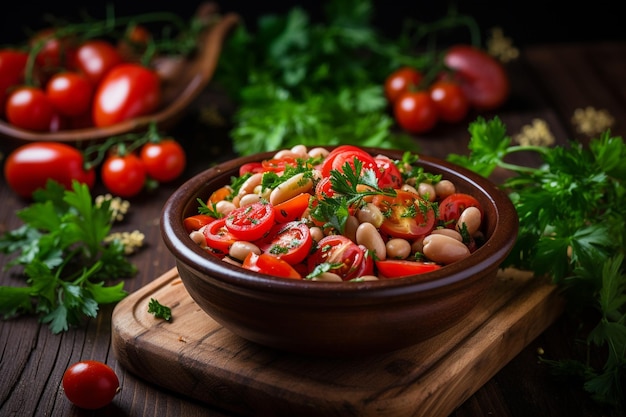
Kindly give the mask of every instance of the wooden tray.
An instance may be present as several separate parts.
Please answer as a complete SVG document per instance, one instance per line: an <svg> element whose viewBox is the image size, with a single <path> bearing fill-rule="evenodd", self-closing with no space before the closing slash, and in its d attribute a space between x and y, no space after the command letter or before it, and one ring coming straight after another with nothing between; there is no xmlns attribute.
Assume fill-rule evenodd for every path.
<svg viewBox="0 0 626 417"><path fill-rule="evenodd" d="M523 272L512 270L500 271L499 278L482 303L474 309L468 318L442 334L417 345L387 354L357 359L326 359L294 355L271 349L243 340L218 324L199 308L187 293L175 268L118 303L113 312L112 345L118 361L127 369L145 380L227 411L246 416L393 416L402 415L444 417L450 414L550 325L562 313L564 305L554 286ZM173 319L169 323L147 312L151 297L171 307Z"/></svg>

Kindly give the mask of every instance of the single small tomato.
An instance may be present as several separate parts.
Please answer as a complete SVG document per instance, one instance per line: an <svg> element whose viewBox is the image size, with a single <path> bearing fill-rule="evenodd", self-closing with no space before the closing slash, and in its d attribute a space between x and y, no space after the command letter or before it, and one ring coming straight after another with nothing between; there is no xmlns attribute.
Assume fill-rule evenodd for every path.
<svg viewBox="0 0 626 417"><path fill-rule="evenodd" d="M266 238L257 243L259 247L263 252L279 258L292 265L302 262L309 254L313 241L308 225L299 220L296 220L285 223L281 223L277 224L271 229Z"/></svg>
<svg viewBox="0 0 626 417"><path fill-rule="evenodd" d="M273 206L268 201L260 201L246 206L236 208L227 215L225 225L229 232L239 240L243 240L252 242L265 236L270 230L274 224L274 219L275 215Z"/></svg>
<svg viewBox="0 0 626 417"><path fill-rule="evenodd" d="M108 156L103 163L101 169L101 175L102 181L105 186L111 193L121 197L131 197L137 195L143 188L146 182L146 172L144 164L136 154L132 153L123 155L113 154Z"/></svg>
<svg viewBox="0 0 626 417"><path fill-rule="evenodd" d="M74 67L76 71L83 73L93 86L97 86L111 69L122 62L122 58L115 46L105 40L93 39L85 42L79 45L75 53L75 58Z"/></svg>
<svg viewBox="0 0 626 417"><path fill-rule="evenodd" d="M373 260L367 253L367 249L355 243L347 237L342 235L327 235L318 242L317 248L307 259L308 271L312 273L319 264L327 264L331 266L329 272L339 275L345 282L364 275L371 275L373 272Z"/></svg>
<svg viewBox="0 0 626 417"><path fill-rule="evenodd" d="M9 92L8 88L18 85L22 83L24 79L24 73L28 57L28 53L22 51L6 48L0 50L0 115L4 115L5 101Z"/></svg>
<svg viewBox="0 0 626 417"><path fill-rule="evenodd" d="M458 83L444 80L439 80L429 87L430 96L436 107L439 118L443 121L449 123L460 123L467 115L470 108L469 102L464 92Z"/></svg>
<svg viewBox="0 0 626 417"><path fill-rule="evenodd" d="M91 189L95 184L95 173L94 169L86 170L84 164L84 156L79 150L67 144L52 142L33 142L21 146L12 151L7 158L4 165L4 172L5 178L12 190L22 197L30 198L35 190L44 187L49 179L54 180L69 190L74 180L85 184Z"/></svg>
<svg viewBox="0 0 626 417"><path fill-rule="evenodd" d="M387 100L391 103L395 102L398 97L403 93L417 88L423 78L422 72L412 67L401 67L393 72L385 79L384 90Z"/></svg>
<svg viewBox="0 0 626 417"><path fill-rule="evenodd" d="M169 182L179 177L183 172L186 166L186 154L180 143L172 139L163 139L157 142L150 142L141 147L140 156L149 177L161 182Z"/></svg>
<svg viewBox="0 0 626 417"><path fill-rule="evenodd" d="M433 129L439 120L437 109L435 104L427 91L409 91L400 95L394 103L393 110L394 117L399 126L404 130L413 134L418 134L427 132Z"/></svg>
<svg viewBox="0 0 626 417"><path fill-rule="evenodd" d="M21 86L12 91L8 97L6 102L5 109L6 117L10 124L23 129L37 131L49 131L55 114L55 109L42 89L30 86Z"/></svg>
<svg viewBox="0 0 626 417"><path fill-rule="evenodd" d="M101 362L92 360L85 360L72 364L65 372L62 379L62 384L65 395L76 406L84 409L93 410L98 409L110 404L120 389L119 379L113 369L109 366Z"/></svg>
<svg viewBox="0 0 626 417"><path fill-rule="evenodd" d="M379 188L383 189L388 188L392 188L396 189L401 187L403 180L402 175L399 169L395 163L392 159L388 157L383 155L375 156L375 160L379 171L379 178L378 182Z"/></svg>
<svg viewBox="0 0 626 417"><path fill-rule="evenodd" d="M131 63L123 63L114 67L105 75L96 91L93 102L93 121L96 127L106 127L137 117L147 115L156 110L160 102L161 94L161 88L159 76L152 70L139 64Z"/></svg>
<svg viewBox="0 0 626 417"><path fill-rule="evenodd" d="M91 107L94 88L87 78L79 72L61 72L54 74L46 84L46 94L50 102L59 114L70 117L77 117L88 113Z"/></svg>

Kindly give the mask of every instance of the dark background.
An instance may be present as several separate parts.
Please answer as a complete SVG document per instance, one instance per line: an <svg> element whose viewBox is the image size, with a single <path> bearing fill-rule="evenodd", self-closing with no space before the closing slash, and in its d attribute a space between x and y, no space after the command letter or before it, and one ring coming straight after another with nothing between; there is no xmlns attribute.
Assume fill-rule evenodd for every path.
<svg viewBox="0 0 626 417"><path fill-rule="evenodd" d="M460 13L472 16L479 24L484 35L494 26L502 27L505 35L513 40L514 44L521 47L539 43L591 41L626 39L626 19L618 8L621 1L597 1L580 3L580 8L574 2L528 1L507 2L502 0L449 2L433 0L427 1L405 0L374 0L375 17L373 22L385 35L396 36L403 21L407 17L424 22L431 22L444 16L450 7L455 7ZM48 14L76 22L83 12L94 18L104 18L107 5L113 6L116 16L126 16L151 11L172 11L183 17L192 16L200 1L172 0L135 1L131 0L68 2L57 1L31 2L24 0L9 0L11 4L10 11L5 7L0 17L1 44L18 42L24 39L28 31L47 26L44 16ZM223 12L237 12L251 28L259 15L271 13L284 13L297 4L309 12L313 19L321 19L324 1L305 1L295 2L272 0L257 1L253 0L223 0L216 2Z"/></svg>

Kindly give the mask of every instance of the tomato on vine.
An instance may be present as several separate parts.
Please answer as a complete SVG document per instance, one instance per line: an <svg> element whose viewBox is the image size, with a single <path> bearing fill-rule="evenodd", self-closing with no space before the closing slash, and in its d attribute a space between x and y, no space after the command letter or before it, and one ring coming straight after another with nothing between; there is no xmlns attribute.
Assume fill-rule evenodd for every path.
<svg viewBox="0 0 626 417"><path fill-rule="evenodd" d="M11 124L20 128L37 131L50 131L51 124L53 120L55 112L54 108L43 90L39 88L31 86L20 86L11 92L7 99L5 107L5 111L7 119Z"/></svg>
<svg viewBox="0 0 626 417"><path fill-rule="evenodd" d="M76 49L74 67L76 71L83 73L93 86L97 86L109 71L118 64L122 63L122 57L115 46L105 40L93 39L83 43Z"/></svg>
<svg viewBox="0 0 626 417"><path fill-rule="evenodd" d="M9 92L8 89L23 82L25 69L28 58L28 54L22 51L7 48L0 50L0 115L4 114L5 101Z"/></svg>
<svg viewBox="0 0 626 417"><path fill-rule="evenodd" d="M415 68L411 67L401 67L390 74L385 80L384 89L385 95L389 102L393 103L403 93L417 88L423 78L423 76L421 72Z"/></svg>
<svg viewBox="0 0 626 417"><path fill-rule="evenodd" d="M136 154L131 152L122 154L113 152L104 161L101 168L101 175L102 181L106 188L113 194L122 197L131 197L136 195L143 189L147 179L146 172L143 162Z"/></svg>
<svg viewBox="0 0 626 417"><path fill-rule="evenodd" d="M169 182L179 177L183 172L186 166L186 154L180 143L172 139L163 139L153 142L149 142L142 146L140 153L140 158L144 165L147 173L150 177L160 182Z"/></svg>
<svg viewBox="0 0 626 417"><path fill-rule="evenodd" d="M393 112L395 120L401 128L410 133L417 134L427 132L434 128L439 119L437 108L427 91L408 91L401 94L393 104Z"/></svg>
<svg viewBox="0 0 626 417"><path fill-rule="evenodd" d="M104 363L93 360L84 360L71 365L65 372L62 379L62 384L65 395L76 406L84 409L93 410L101 408L111 403L115 396L120 391L120 386L119 379L113 369Z"/></svg>
<svg viewBox="0 0 626 417"><path fill-rule="evenodd" d="M433 83L429 89L430 96L436 106L439 117L442 121L449 123L457 123L463 120L468 114L470 107L469 102L463 90L458 83L446 80L438 80Z"/></svg>
<svg viewBox="0 0 626 417"><path fill-rule="evenodd" d="M46 84L46 94L51 104L53 105L57 112L64 116L71 117L77 117L85 114L90 110L94 87L83 74L75 72L66 71L54 74Z"/></svg>

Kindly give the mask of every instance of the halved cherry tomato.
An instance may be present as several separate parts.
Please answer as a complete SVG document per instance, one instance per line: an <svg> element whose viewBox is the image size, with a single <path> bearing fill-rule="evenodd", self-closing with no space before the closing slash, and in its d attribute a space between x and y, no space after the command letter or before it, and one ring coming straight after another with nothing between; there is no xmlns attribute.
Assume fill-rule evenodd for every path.
<svg viewBox="0 0 626 417"><path fill-rule="evenodd" d="M367 255L367 250L363 247L358 245L343 235L328 235L320 240L314 253L308 259L308 264L309 272L313 271L317 265L325 263L332 267L328 271L338 275L345 281L364 275L369 275L373 273L373 262L371 257Z"/></svg>
<svg viewBox="0 0 626 417"><path fill-rule="evenodd" d="M482 216L483 210L477 199L471 195L463 193L455 193L450 195L440 202L439 207L439 219L447 228L455 228L460 215L468 207L477 207L480 211Z"/></svg>
<svg viewBox="0 0 626 417"><path fill-rule="evenodd" d="M92 113L95 126L100 127L109 126L132 118L149 114L156 110L160 103L161 95L160 79L156 72L141 65L133 63L123 63L117 65L107 72L98 87L94 96Z"/></svg>
<svg viewBox="0 0 626 417"><path fill-rule="evenodd" d="M227 254L233 243L237 241L237 238L225 227L226 218L224 217L213 221L201 229L206 239L207 246L219 254Z"/></svg>
<svg viewBox="0 0 626 417"><path fill-rule="evenodd" d="M246 163L241 166L239 170L239 175L240 177L248 173L253 173L264 172L264 169L261 162L249 162L251 163Z"/></svg>
<svg viewBox="0 0 626 417"><path fill-rule="evenodd" d="M295 167L297 166L297 162L295 158L291 157L284 157L282 158L263 160L261 163L264 171L281 172L285 170L286 166L290 166Z"/></svg>
<svg viewBox="0 0 626 417"><path fill-rule="evenodd" d="M188 233L200 230L204 226L211 223L216 220L214 217L204 214L197 214L185 218L183 221L184 226Z"/></svg>
<svg viewBox="0 0 626 417"><path fill-rule="evenodd" d="M257 244L263 252L277 257L292 265L302 262L308 255L313 243L309 227L301 221L290 221L290 222L275 225L270 231L267 237Z"/></svg>
<svg viewBox="0 0 626 417"><path fill-rule="evenodd" d="M396 190L396 196L380 195L375 196L372 203L379 207L385 218L379 229L384 233L390 236L408 239L414 239L430 232L433 228L435 224L435 212L430 202L426 201L418 195L404 190Z"/></svg>
<svg viewBox="0 0 626 417"><path fill-rule="evenodd" d="M394 117L399 126L404 130L413 134L425 133L433 129L437 123L439 118L436 106L427 91L408 91L401 94L394 103L393 108Z"/></svg>
<svg viewBox="0 0 626 417"><path fill-rule="evenodd" d="M492 110L501 106L509 96L510 88L509 79L504 67L500 62L483 50L469 45L455 45L446 51L444 58L445 65L453 71L455 78L459 83L469 101L471 106L480 110Z"/></svg>
<svg viewBox="0 0 626 417"><path fill-rule="evenodd" d="M374 157L362 149L352 145L341 145L331 151L328 156L324 160L320 169L323 177L327 177L330 176L330 171L335 170L343 172L343 167L347 162L353 169L355 157L362 163L362 170L371 169L378 173L377 165L374 159Z"/></svg>
<svg viewBox="0 0 626 417"><path fill-rule="evenodd" d="M401 67L390 74L385 80L384 89L385 95L389 102L393 103L400 95L406 91L417 88L423 77L420 71L411 67Z"/></svg>
<svg viewBox="0 0 626 417"><path fill-rule="evenodd" d="M299 219L301 218L303 213L308 207L311 194L307 193L302 193L282 203L274 205L275 217L275 221L282 223Z"/></svg>
<svg viewBox="0 0 626 417"><path fill-rule="evenodd" d="M334 191L332 188L332 183L330 177L325 176L317 184L315 188L315 194L317 199L323 199L327 197L331 197L334 195Z"/></svg>
<svg viewBox="0 0 626 417"><path fill-rule="evenodd" d="M430 272L441 268L441 266L435 263L404 260L398 260L389 259L385 260L375 260L376 267L380 274L386 278L398 278Z"/></svg>
<svg viewBox="0 0 626 417"><path fill-rule="evenodd" d="M265 201L259 201L243 207L239 207L230 212L226 217L225 225L229 232L238 239L252 242L265 236L270 230L274 224L274 219L275 215L273 206L269 203Z"/></svg>
<svg viewBox="0 0 626 417"><path fill-rule="evenodd" d="M296 279L303 279L299 272L288 263L281 259L271 255L263 253L258 255L253 252L250 252L243 261L242 267L250 270L274 276Z"/></svg>
<svg viewBox="0 0 626 417"><path fill-rule="evenodd" d="M377 165L379 173L378 178L378 184L380 189L391 188L396 189L401 187L403 182L402 175L400 171L396 165L393 160L388 157L384 156L376 156L375 161Z"/></svg>

